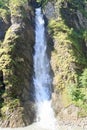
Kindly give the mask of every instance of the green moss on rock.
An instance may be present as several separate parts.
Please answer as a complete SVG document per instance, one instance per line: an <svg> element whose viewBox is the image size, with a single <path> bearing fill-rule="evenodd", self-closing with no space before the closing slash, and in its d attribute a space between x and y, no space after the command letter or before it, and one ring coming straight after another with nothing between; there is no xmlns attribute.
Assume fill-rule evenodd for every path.
<svg viewBox="0 0 87 130"><path fill-rule="evenodd" d="M77 18L78 14L74 13L75 9L80 11L81 15L82 15L83 19L85 19L81 9L82 9L82 3L84 6L85 1L80 1L82 2L77 1L67 0L68 1L63 1L59 0L61 1L56 2L54 7L56 10L58 5L59 9L59 13L58 18L55 19L51 18L49 19L48 28L49 33L52 38L53 38L54 44L51 56L51 65L53 70L54 76L53 81L54 91L60 93L61 93L61 100L63 103L64 107L68 106L71 104L77 105L80 108L82 108L82 111L86 110L85 102L86 100L86 93L84 93L84 88L81 86L82 82L86 83L86 73L83 72L84 68L86 71L87 67L87 63L86 44L86 31L80 21L79 21L76 19L76 22L74 21L72 16L76 15L75 16L74 18L76 18ZM78 23L80 22L80 27L78 28L76 23ZM79 5L75 3L77 2L78 3L79 2ZM86 112L85 115L86 117Z"/></svg>
<svg viewBox="0 0 87 130"><path fill-rule="evenodd" d="M29 102L30 102L29 97L29 90L31 85L32 79L33 67L33 59L32 55L33 51L34 35L31 17L33 17L31 13L33 13L33 11L31 7L29 6L28 8L28 1L26 0L22 0L17 1L17 0L14 1L10 0L9 3L10 6L9 9L11 13L11 24L12 24L6 32L6 33L5 37L3 41L1 41L0 48L0 70L2 70L4 79L5 89L4 93L1 96L3 97L4 101L0 109L2 118L2 127L16 127L28 125L31 123L30 116L31 118L32 113L30 109L31 108ZM27 105L29 109L26 112L27 107L26 107ZM6 124L3 122L7 121L8 123ZM33 116L32 117L32 122L33 120ZM15 116L16 114L16 118Z"/></svg>

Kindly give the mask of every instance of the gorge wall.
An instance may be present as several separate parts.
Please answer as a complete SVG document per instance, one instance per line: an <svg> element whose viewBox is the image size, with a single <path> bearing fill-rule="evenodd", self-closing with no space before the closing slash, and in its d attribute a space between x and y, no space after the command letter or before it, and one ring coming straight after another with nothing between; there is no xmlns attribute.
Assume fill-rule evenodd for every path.
<svg viewBox="0 0 87 130"><path fill-rule="evenodd" d="M87 5L86 1L76 0L56 0L52 1L50 0L47 4L44 9L44 12L48 21L48 25L47 27L49 36L48 41L48 45L52 52L51 53L51 61L50 61L53 73L53 87L54 91L53 96L53 106L57 117L61 120L72 121L70 122L75 121L74 122L80 118L85 117L87 116L87 105L84 103L87 102L87 91L86 93L87 87L87 40L86 42L87 36L87 14L86 16L87 9Z"/></svg>
<svg viewBox="0 0 87 130"><path fill-rule="evenodd" d="M3 15L1 15L0 20L0 28L1 26L0 33L0 40L1 38L0 47L0 91L0 114L1 124L0 126L5 127L16 127L28 125L33 121L34 116L32 92L33 92L32 82L33 64L33 54L34 34L34 11L31 5L31 1L23 0L25 1L18 0L20 1L13 0L15 1L9 1L9 6L11 7L6 6L7 3L3 3L4 7L0 10ZM4 14L5 10L9 14ZM8 1L4 1L2 2L6 2Z"/></svg>

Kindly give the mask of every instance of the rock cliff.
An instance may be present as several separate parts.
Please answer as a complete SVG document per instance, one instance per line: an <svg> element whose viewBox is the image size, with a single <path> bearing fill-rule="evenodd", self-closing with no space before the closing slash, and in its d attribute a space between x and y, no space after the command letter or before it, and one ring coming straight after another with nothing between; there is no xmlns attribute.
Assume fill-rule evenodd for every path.
<svg viewBox="0 0 87 130"><path fill-rule="evenodd" d="M48 21L48 25L47 27L49 36L48 45L51 50L51 61L50 61L53 72L53 87L54 91L53 96L53 106L57 117L61 119L62 120L70 121L71 119L71 123L76 121L79 117L83 117L87 116L87 105L86 107L85 103L87 100L87 92L86 94L87 86L87 77L86 79L87 73L87 47L86 42L87 32L86 34L87 28L87 14L86 16L87 9L87 5L86 1L76 0L55 0L53 1L49 0L47 4L44 9L44 12Z"/></svg>
<svg viewBox="0 0 87 130"><path fill-rule="evenodd" d="M28 125L32 122L34 117L33 102L32 92L33 92L32 82L33 64L33 55L34 35L34 11L31 5L31 1L23 0L15 1L10 0L9 3L9 12L7 18L9 15L9 19L8 19L4 21L3 17L0 18L0 29L0 39L1 41L0 48L0 90L1 88L0 97L0 107L1 127L16 127Z"/></svg>

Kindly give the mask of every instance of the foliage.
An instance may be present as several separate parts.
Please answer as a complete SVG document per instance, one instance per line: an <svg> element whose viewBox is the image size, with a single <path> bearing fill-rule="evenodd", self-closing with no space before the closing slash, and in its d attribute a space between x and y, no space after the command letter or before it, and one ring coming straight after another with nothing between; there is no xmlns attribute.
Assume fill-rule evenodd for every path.
<svg viewBox="0 0 87 130"><path fill-rule="evenodd" d="M87 68L85 68L81 76L80 77L80 83L81 87L87 88Z"/></svg>
<svg viewBox="0 0 87 130"><path fill-rule="evenodd" d="M10 5L14 7L17 6L15 7L22 6L28 1L26 0L16 0L12 1L14 0L10 0Z"/></svg>
<svg viewBox="0 0 87 130"><path fill-rule="evenodd" d="M5 21L7 17L10 13L9 6L9 0L2 0L4 1L0 1L0 17L4 19Z"/></svg>
<svg viewBox="0 0 87 130"><path fill-rule="evenodd" d="M41 0L36 0L36 2L41 2Z"/></svg>
<svg viewBox="0 0 87 130"><path fill-rule="evenodd" d="M2 0L4 1L0 1L0 8L8 8L9 0Z"/></svg>
<svg viewBox="0 0 87 130"><path fill-rule="evenodd" d="M73 54L75 57L77 64L81 65L79 66L84 66L85 67L87 63L86 56L83 49L83 46L86 46L84 44L86 43L83 43L83 38L84 40L83 34L83 30L78 30L80 31L73 29L72 29L68 35L68 37L72 43L73 53ZM82 44L83 44L83 45L82 46Z"/></svg>
<svg viewBox="0 0 87 130"><path fill-rule="evenodd" d="M52 36L56 37L54 36L57 36L58 32L61 33L59 32L70 33L71 30L65 25L63 20L62 19L54 20L52 20L54 19L50 20L48 27L49 28L49 32Z"/></svg>
<svg viewBox="0 0 87 130"><path fill-rule="evenodd" d="M49 0L36 0L36 2L41 3L42 8L47 4Z"/></svg>
<svg viewBox="0 0 87 130"><path fill-rule="evenodd" d="M82 13L83 16L87 17L87 10L83 7L85 7L85 4L87 4L87 0L69 0L67 1L71 4L70 8L73 10L71 11L78 10Z"/></svg>
<svg viewBox="0 0 87 130"><path fill-rule="evenodd" d="M6 103L5 101L5 103L1 109L1 116L2 114L4 119L8 117L6 117L6 112L7 110L10 114L16 109L18 108L16 107L20 107L20 100L16 98L17 99L10 99L10 100L9 104L8 102Z"/></svg>
<svg viewBox="0 0 87 130"><path fill-rule="evenodd" d="M9 10L8 10L1 8L0 9L0 17L4 19L2 20L6 21L7 18L8 20L8 15L10 14Z"/></svg>
<svg viewBox="0 0 87 130"><path fill-rule="evenodd" d="M25 16L25 14L23 8L22 9L21 8L19 12L19 8L25 6L25 4L29 1L25 0L2 0L4 1L0 1L0 17L3 17L1 18L6 19L7 16L8 18L8 14L9 16L11 12L12 15L17 15L18 16L21 10L22 14L24 13Z"/></svg>
<svg viewBox="0 0 87 130"><path fill-rule="evenodd" d="M10 1L9 6L10 4L11 15L18 17L26 17L26 14L24 8L25 4L29 1L25 0L13 0L15 1L11 0Z"/></svg>
<svg viewBox="0 0 87 130"><path fill-rule="evenodd" d="M87 31L86 28L83 32L83 38L85 41L86 43L87 41Z"/></svg>
<svg viewBox="0 0 87 130"><path fill-rule="evenodd" d="M15 43L19 42L18 43L20 42L20 37L17 35L16 35L15 31L14 33L10 27L6 33L4 41L2 44L3 47L4 45L3 49L1 46L0 51L0 68L3 72L5 76L4 82L6 86L5 92L0 94L2 95L0 96L3 96L5 100L4 103L5 104L0 103L2 108L2 111L5 107L9 107L7 105L9 101L9 104L12 111L14 109L11 107L15 107L17 99L17 92L19 92L18 88L19 89L18 85L19 86L20 83L21 85L23 78L22 80L20 76L20 79L19 76L15 74L15 69L17 69L19 67L20 68L19 71L21 70L21 66L24 64L21 62L21 58L14 56L15 55L14 52L16 48L15 46L18 45ZM12 98L12 103L11 101ZM3 111L2 114L3 116ZM15 67L16 65L16 68ZM9 100L6 100L7 99Z"/></svg>
<svg viewBox="0 0 87 130"><path fill-rule="evenodd" d="M79 86L75 84L71 84L68 89L69 89L69 92L72 97L72 100L76 102L79 100L83 100L85 95L82 93L80 88L76 86Z"/></svg>

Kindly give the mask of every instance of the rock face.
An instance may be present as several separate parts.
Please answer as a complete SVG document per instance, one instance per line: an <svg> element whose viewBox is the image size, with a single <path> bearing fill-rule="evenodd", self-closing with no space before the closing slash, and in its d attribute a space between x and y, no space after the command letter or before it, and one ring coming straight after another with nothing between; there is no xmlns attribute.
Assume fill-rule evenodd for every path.
<svg viewBox="0 0 87 130"><path fill-rule="evenodd" d="M3 83L5 88L4 92L0 93L0 99L3 98L3 102L0 102L0 104L3 104L0 107L1 125L0 126L3 127L17 127L29 125L32 121L33 123L34 115L34 103L32 94L34 90L33 87L32 81L33 65L33 55L34 35L34 11L30 5L30 2L28 6L28 1L26 0L25 4L24 2L19 0L18 3L14 3L14 1L13 0L10 4L10 6L11 20L10 18L11 24L9 28L8 29L8 25L5 29L3 28L4 24L2 20L0 24L2 25L1 29L0 30L3 35L0 35L1 40L3 37L4 39L2 43L1 42L0 55L0 72L3 72L3 80L2 85ZM0 74L0 90L1 88L1 80L2 76ZM4 29L6 32L5 39L4 37Z"/></svg>
<svg viewBox="0 0 87 130"><path fill-rule="evenodd" d="M7 23L2 19L0 19L0 39L2 40L4 38L5 32L8 28L10 25L10 21L6 21L9 23Z"/></svg>
<svg viewBox="0 0 87 130"><path fill-rule="evenodd" d="M83 76L87 67L87 59L86 61L87 56L86 37L87 37L86 33L87 23L86 10L87 12L87 4L81 1L73 0L67 0L63 1L53 0L55 1L50 1L45 7L44 12L48 20L48 28L47 26L49 36L48 45L51 50L51 61L50 61L53 73L53 87L54 91L53 96L53 107L58 118L66 120L76 120L80 117L87 116L87 114L85 111L86 109L87 111L87 107L84 105L86 100L85 99L86 93L84 89L83 80ZM68 119L65 118L67 117ZM84 109L85 106L85 110Z"/></svg>

